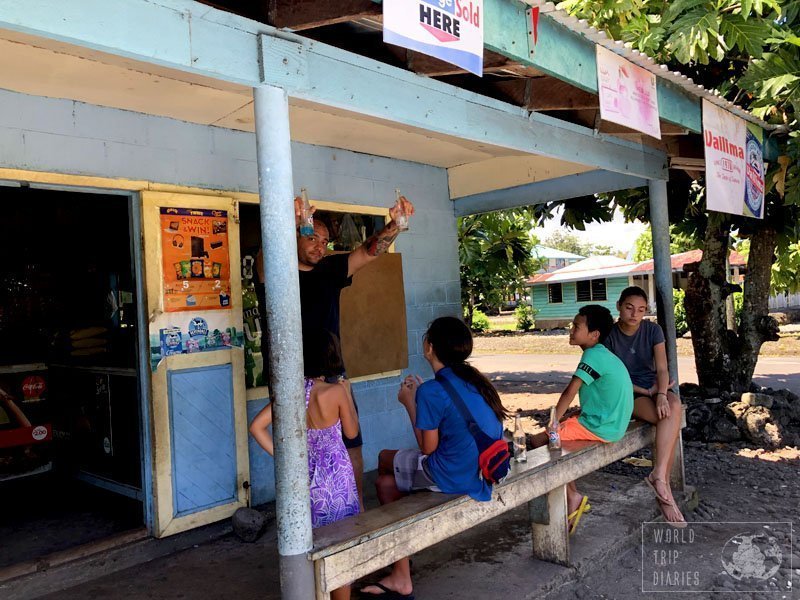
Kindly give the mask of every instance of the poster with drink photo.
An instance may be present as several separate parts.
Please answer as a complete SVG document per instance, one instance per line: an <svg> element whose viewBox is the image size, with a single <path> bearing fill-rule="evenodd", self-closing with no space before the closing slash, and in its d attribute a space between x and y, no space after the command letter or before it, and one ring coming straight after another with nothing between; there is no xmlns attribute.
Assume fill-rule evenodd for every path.
<svg viewBox="0 0 800 600"><path fill-rule="evenodd" d="M164 312L231 309L230 265L228 235L228 216L226 211L214 210L161 207L160 214L162 245L164 296Z"/></svg>

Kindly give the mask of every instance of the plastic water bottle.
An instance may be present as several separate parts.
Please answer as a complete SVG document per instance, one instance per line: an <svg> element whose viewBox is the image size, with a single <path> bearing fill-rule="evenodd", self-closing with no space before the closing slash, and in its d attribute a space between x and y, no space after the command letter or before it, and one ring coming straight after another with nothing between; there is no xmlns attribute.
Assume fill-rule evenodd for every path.
<svg viewBox="0 0 800 600"><path fill-rule="evenodd" d="M299 230L300 236L305 237L312 236L314 233L314 221L313 214L310 203L308 199L306 188L301 188L302 205L301 210L301 218Z"/></svg>
<svg viewBox="0 0 800 600"><path fill-rule="evenodd" d="M554 405L551 410L550 420L548 424L548 448L551 450L561 450L561 441L559 431L559 424L556 418L556 408Z"/></svg>
<svg viewBox="0 0 800 600"><path fill-rule="evenodd" d="M526 462L527 458L526 435L521 422L521 409L518 409L515 415L515 423L513 435L513 448L514 458L516 462Z"/></svg>
<svg viewBox="0 0 800 600"><path fill-rule="evenodd" d="M395 222L400 232L408 230L408 216L405 211L401 199L401 194L399 189L396 189L396 200L395 207L398 209L395 214Z"/></svg>

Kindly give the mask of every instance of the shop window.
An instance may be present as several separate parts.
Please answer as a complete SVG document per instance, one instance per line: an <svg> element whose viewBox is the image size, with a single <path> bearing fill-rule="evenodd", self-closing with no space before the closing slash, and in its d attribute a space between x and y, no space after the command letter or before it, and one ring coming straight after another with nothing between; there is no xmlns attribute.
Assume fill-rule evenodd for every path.
<svg viewBox="0 0 800 600"><path fill-rule="evenodd" d="M364 267L353 278L352 285L343 290L340 299L340 327L342 352L348 376L352 378L399 370L407 366L408 349L401 255L390 252ZM385 220L383 215L357 212L358 206L354 212L318 209L314 216L327 225L331 235L327 253L352 252L374 233L383 228ZM258 335L263 334L262 353L257 357L266 367L268 360L264 327L263 309L264 297L260 290L255 298L252 286L249 293L243 272L244 316L243 329L246 337L258 329ZM254 258L261 244L258 205L242 205L240 209L242 255L244 263ZM256 387L267 384L268 377L252 376L246 372L246 387ZM263 315L256 319L252 318L254 302L256 314Z"/></svg>
<svg viewBox="0 0 800 600"><path fill-rule="evenodd" d="M548 284L548 302L552 304L553 303L563 303L562 284L560 283L556 283L554 284Z"/></svg>

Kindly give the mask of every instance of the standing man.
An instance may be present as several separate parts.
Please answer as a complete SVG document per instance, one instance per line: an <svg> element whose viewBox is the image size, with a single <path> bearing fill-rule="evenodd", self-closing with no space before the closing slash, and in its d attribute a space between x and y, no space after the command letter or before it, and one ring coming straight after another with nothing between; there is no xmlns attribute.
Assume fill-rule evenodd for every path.
<svg viewBox="0 0 800 600"><path fill-rule="evenodd" d="M385 253L400 233L396 220L401 213L410 216L414 213L414 205L403 196L390 210L391 221L380 231L374 234L355 250L347 254L326 255L330 238L328 227L319 219L314 220L314 233L309 236L300 236L299 229L302 211L302 201L299 197L295 199L296 226L302 325L304 331L324 329L340 337L340 291L352 284L352 276L379 256ZM360 426L356 438L343 438L354 470L360 503L363 511L363 473L362 438ZM263 258L260 249L256 261L259 278L264 283Z"/></svg>

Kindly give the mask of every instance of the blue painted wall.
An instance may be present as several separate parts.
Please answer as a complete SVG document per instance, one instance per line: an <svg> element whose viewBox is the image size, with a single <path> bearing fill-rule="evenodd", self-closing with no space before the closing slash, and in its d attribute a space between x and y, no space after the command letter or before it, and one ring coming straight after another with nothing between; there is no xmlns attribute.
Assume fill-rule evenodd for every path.
<svg viewBox="0 0 800 600"><path fill-rule="evenodd" d="M38 97L0 90L0 167L144 180L213 189L258 192L254 134L193 124L65 100ZM421 353L421 337L432 318L460 313L460 291L455 217L444 169L324 147L293 143L294 187L308 187L314 197L341 203L391 206L396 187L414 201L417 211L410 228L396 243L397 250L402 253L408 327L409 371L428 377L433 376ZM363 450L367 470L375 469L380 449L413 447L415 443L405 411L395 400L400 377L355 384L365 444ZM257 505L275 497L271 459L251 442L252 501ZM252 401L247 408L250 419L263 405L263 401Z"/></svg>
<svg viewBox="0 0 800 600"><path fill-rule="evenodd" d="M537 322L549 320L571 320L577 313L581 306L591 304L599 304L608 308L616 318L617 314L616 303L622 290L629 285L627 276L623 277L611 278L606 280L606 294L607 300L603 302L592 301L578 302L576 298L576 282L570 282L562 283L562 303L548 303L548 287L546 283L531 286L532 294L532 307L537 310L535 318Z"/></svg>

